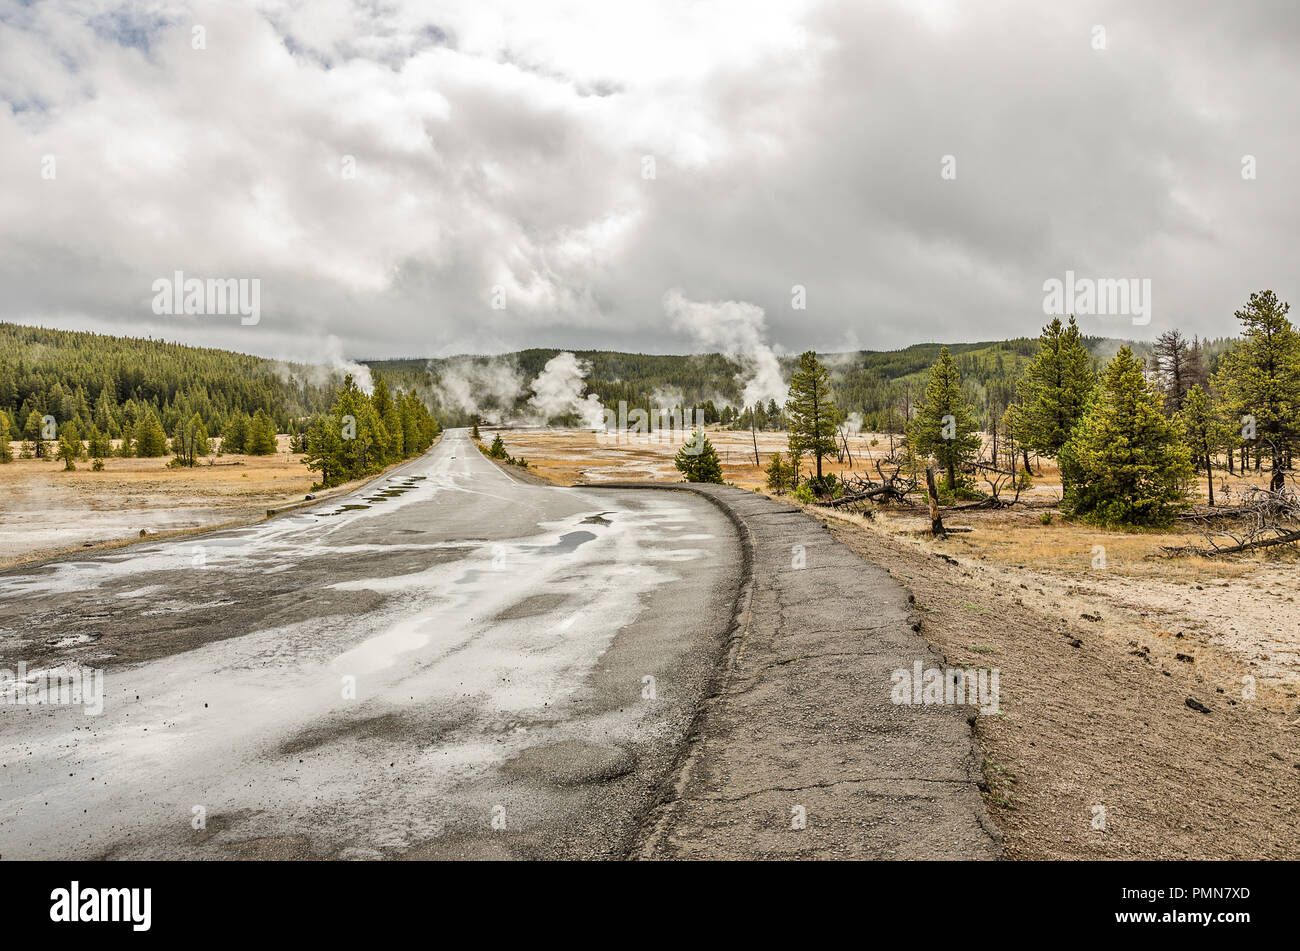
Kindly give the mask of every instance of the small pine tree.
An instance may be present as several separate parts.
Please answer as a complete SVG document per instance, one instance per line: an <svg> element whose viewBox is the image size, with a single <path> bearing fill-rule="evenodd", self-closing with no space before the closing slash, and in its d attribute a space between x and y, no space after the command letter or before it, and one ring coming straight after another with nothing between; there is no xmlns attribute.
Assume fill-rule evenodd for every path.
<svg viewBox="0 0 1300 951"><path fill-rule="evenodd" d="M189 424L193 431L192 439L193 447L193 453L195 457L207 455L211 452L210 440L206 425L200 414L196 412L191 419Z"/></svg>
<svg viewBox="0 0 1300 951"><path fill-rule="evenodd" d="M8 415L0 410L0 464L11 462L13 458L13 453L10 446L11 430L11 423Z"/></svg>
<svg viewBox="0 0 1300 951"><path fill-rule="evenodd" d="M481 438L478 421L476 418L473 423L471 433L472 437L475 441L479 441Z"/></svg>
<svg viewBox="0 0 1300 951"><path fill-rule="evenodd" d="M241 411L237 411L230 416L221 435L220 452L226 453L242 454L246 452L250 422L248 415Z"/></svg>
<svg viewBox="0 0 1300 951"><path fill-rule="evenodd" d="M807 351L801 355L791 379L786 407L790 430L788 442L791 453L810 453L816 461L816 476L819 486L823 478L822 457L836 454L836 426L837 412L832 398L829 372L817 359L814 351Z"/></svg>
<svg viewBox="0 0 1300 951"><path fill-rule="evenodd" d="M1184 393L1178 419L1182 426L1197 469L1203 467L1207 478L1207 490L1209 505L1214 506L1212 457L1226 445L1231 437L1227 427L1218 419L1209 397L1199 384L1193 386Z"/></svg>
<svg viewBox="0 0 1300 951"><path fill-rule="evenodd" d="M88 451L90 456L95 459L102 459L112 454L112 444L106 433L102 432L97 424L92 422L88 436Z"/></svg>
<svg viewBox="0 0 1300 951"><path fill-rule="evenodd" d="M137 455L145 458L160 457L167 454L167 442L166 435L155 412L150 407L137 422L135 435L136 451Z"/></svg>
<svg viewBox="0 0 1300 951"><path fill-rule="evenodd" d="M793 465L784 461L781 453L777 452L772 454L769 464L764 469L766 476L766 488L779 494L783 494L794 487L794 469Z"/></svg>
<svg viewBox="0 0 1300 951"><path fill-rule="evenodd" d="M79 432L75 421L69 421L60 428L58 451L58 456L65 461L64 471L72 471L76 470L75 461L80 457L82 450Z"/></svg>
<svg viewBox="0 0 1300 951"><path fill-rule="evenodd" d="M1162 413L1163 397L1146 378L1142 362L1136 359L1126 345L1105 368L1098 388L1084 416L1059 455L1064 488L1063 510L1093 523L1160 527L1168 525L1177 511L1185 506L1186 488L1194 474L1189 453L1175 424Z"/></svg>
<svg viewBox="0 0 1300 951"><path fill-rule="evenodd" d="M346 479L341 459L341 451L342 437L339 428L331 417L321 417L312 421L306 435L306 452L303 462L310 469L319 471L321 475L320 488L326 488L340 483Z"/></svg>
<svg viewBox="0 0 1300 951"><path fill-rule="evenodd" d="M199 413L196 412L190 419L182 423L178 423L176 433L172 441L172 448L176 458L173 463L180 466L192 467L196 465L198 457L205 454L210 450L206 427Z"/></svg>
<svg viewBox="0 0 1300 951"><path fill-rule="evenodd" d="M23 452L25 457L30 454L36 458L44 458L46 453L44 434L44 421L41 413L33 409L29 414L25 423L23 436L24 442Z"/></svg>
<svg viewBox="0 0 1300 951"><path fill-rule="evenodd" d="M722 484L723 480L720 460L713 445L702 431L697 429L686 440L676 455L674 462L675 467L682 472L687 482Z"/></svg>
<svg viewBox="0 0 1300 951"><path fill-rule="evenodd" d="M507 452L499 432L495 437L487 453L490 458L497 459L503 459L507 457Z"/></svg>
<svg viewBox="0 0 1300 951"><path fill-rule="evenodd" d="M919 456L935 458L946 470L949 490L957 489L957 468L977 453L981 444L978 425L971 411L961 387L960 374L948 349L944 347L937 362L931 369L924 401L907 428L908 442Z"/></svg>
<svg viewBox="0 0 1300 951"><path fill-rule="evenodd" d="M247 443L245 447L245 452L250 455L272 455L277 451L276 434L276 428L273 420L264 410L259 408L254 415L247 430Z"/></svg>

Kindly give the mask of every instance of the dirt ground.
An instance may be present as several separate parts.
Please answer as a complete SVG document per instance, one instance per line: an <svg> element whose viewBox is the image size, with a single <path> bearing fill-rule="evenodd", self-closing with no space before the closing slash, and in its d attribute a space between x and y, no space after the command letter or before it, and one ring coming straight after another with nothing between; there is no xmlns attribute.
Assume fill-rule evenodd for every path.
<svg viewBox="0 0 1300 951"><path fill-rule="evenodd" d="M61 460L16 459L20 443L13 443L15 461L0 466L0 568L43 559L67 552L125 542L139 537L142 530L155 536L187 532L264 517L267 509L303 499L318 475L302 465L302 455L288 453L288 436L279 436L279 452L272 456L225 455L206 458L193 469L167 468L169 458L106 458L103 471L93 472L89 462L77 462L77 471L65 472Z"/></svg>
<svg viewBox="0 0 1300 951"><path fill-rule="evenodd" d="M1111 533L1062 520L1053 510L1061 492L1055 467L1035 460L1035 486L1014 509L945 513L948 527L970 529L939 541L928 539L923 509L893 508L870 517L813 509L844 542L889 569L916 596L926 637L955 664L1001 670L1001 713L977 718L976 731L986 756L987 800L1012 858L1296 858L1300 856L1300 615L1296 600L1296 554L1278 553L1216 559L1159 557L1162 547L1204 543L1196 531ZM671 444L603 444L591 433L505 431L502 437L510 453L527 458L533 471L559 482L676 478ZM711 432L727 481L751 489L762 485L749 433ZM858 471L864 459L888 451L887 436L850 437ZM785 433L758 434L760 460L785 447Z"/></svg>
<svg viewBox="0 0 1300 951"><path fill-rule="evenodd" d="M1243 584L1274 592L1273 583L1250 582L1246 565L1241 578L1194 578L1195 565L1186 566L1166 581L1114 572L1104 582L1078 583L1067 572L982 564L959 535L938 542L855 519L829 518L833 533L847 544L881 564L913 591L923 618L921 632L956 666L993 666L1001 671L1000 714L976 717L976 735L985 753L986 798L1011 858L1263 859L1300 857L1300 736L1294 665L1268 680L1258 659L1217 635L1218 621L1202 605ZM1256 631L1243 624L1252 641L1287 641L1292 659L1297 641L1293 607L1282 592L1270 596L1292 608L1287 628L1280 617ZM1180 587L1196 591L1198 598L1178 597ZM1257 679L1253 699L1243 678Z"/></svg>

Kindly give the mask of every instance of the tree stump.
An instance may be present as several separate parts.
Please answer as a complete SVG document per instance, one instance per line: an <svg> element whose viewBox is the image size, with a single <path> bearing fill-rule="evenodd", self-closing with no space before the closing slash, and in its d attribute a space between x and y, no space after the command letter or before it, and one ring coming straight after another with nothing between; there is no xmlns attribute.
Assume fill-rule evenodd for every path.
<svg viewBox="0 0 1300 951"><path fill-rule="evenodd" d="M943 525L940 512L939 502L933 466L926 466L926 482L932 535L936 537L946 537L947 533Z"/></svg>

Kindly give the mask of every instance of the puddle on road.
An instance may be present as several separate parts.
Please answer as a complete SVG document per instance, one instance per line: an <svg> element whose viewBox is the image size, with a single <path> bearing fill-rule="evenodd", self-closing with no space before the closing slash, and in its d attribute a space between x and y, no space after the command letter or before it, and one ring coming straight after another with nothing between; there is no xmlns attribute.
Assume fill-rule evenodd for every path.
<svg viewBox="0 0 1300 951"><path fill-rule="evenodd" d="M569 532L562 536L557 544L548 548L538 549L543 553L559 554L573 552L581 545L596 538L596 534L586 531Z"/></svg>
<svg viewBox="0 0 1300 951"><path fill-rule="evenodd" d="M390 479L388 485L372 490L373 494L362 498L365 504L353 503L343 505L334 511L315 513L316 517L336 516L346 512L367 509L375 504L379 504L385 501L400 497L407 492L418 487L418 483L428 478L424 475L417 475Z"/></svg>

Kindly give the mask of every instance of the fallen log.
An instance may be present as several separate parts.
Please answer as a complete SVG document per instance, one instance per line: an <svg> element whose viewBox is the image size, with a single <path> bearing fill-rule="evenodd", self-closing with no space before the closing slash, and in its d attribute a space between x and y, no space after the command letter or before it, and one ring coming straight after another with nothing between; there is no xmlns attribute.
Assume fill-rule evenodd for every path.
<svg viewBox="0 0 1300 951"><path fill-rule="evenodd" d="M857 502L870 501L879 496L880 492L868 492L842 496L840 498L817 502L816 504L823 507L836 508Z"/></svg>
<svg viewBox="0 0 1300 951"><path fill-rule="evenodd" d="M1174 554L1193 554L1207 557L1244 552L1244 551L1274 547L1280 545L1300 542L1300 531L1293 531L1271 538L1257 540L1224 548L1206 549L1199 549L1188 546L1161 546L1161 550Z"/></svg>
<svg viewBox="0 0 1300 951"><path fill-rule="evenodd" d="M991 497L977 501L943 506L941 507L948 511L958 511L999 508L1010 505L1012 503L1006 503L994 498Z"/></svg>
<svg viewBox="0 0 1300 951"><path fill-rule="evenodd" d="M1219 518L1235 518L1244 516L1255 510L1250 507L1246 506L1238 506L1234 507L1222 507L1204 511L1192 511L1178 513L1174 518L1179 521L1190 521Z"/></svg>

